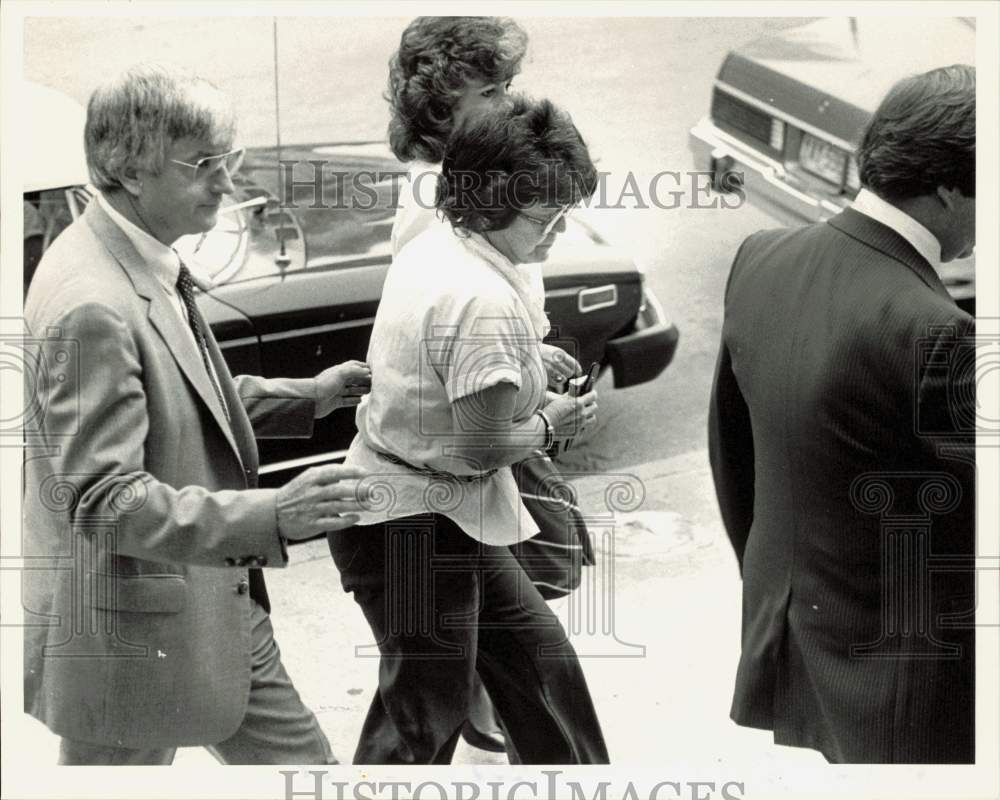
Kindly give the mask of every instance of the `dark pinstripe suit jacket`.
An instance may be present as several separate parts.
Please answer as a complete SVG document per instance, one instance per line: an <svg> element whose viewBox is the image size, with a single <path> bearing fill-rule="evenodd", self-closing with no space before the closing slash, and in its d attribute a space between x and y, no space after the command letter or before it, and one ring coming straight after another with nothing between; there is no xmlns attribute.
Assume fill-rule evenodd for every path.
<svg viewBox="0 0 1000 800"><path fill-rule="evenodd" d="M726 291L724 326L709 414L710 456L722 515L743 574L742 648L731 715L740 724L773 730L777 743L813 747L835 762L971 762L974 758L973 611L974 493L974 320L954 304L935 272L908 242L889 228L851 209L826 222L794 230L763 231L748 238L737 254Z"/></svg>

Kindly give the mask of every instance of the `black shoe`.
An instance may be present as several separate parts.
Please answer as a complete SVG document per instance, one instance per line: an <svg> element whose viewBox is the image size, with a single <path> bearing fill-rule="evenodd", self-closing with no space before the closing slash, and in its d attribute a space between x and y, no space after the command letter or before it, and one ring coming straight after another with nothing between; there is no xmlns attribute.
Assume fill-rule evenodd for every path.
<svg viewBox="0 0 1000 800"><path fill-rule="evenodd" d="M502 734L498 731L494 733L486 733L479 730L470 723L472 722L466 721L461 730L461 736L470 746L486 751L496 753L506 753L506 749L505 740Z"/></svg>

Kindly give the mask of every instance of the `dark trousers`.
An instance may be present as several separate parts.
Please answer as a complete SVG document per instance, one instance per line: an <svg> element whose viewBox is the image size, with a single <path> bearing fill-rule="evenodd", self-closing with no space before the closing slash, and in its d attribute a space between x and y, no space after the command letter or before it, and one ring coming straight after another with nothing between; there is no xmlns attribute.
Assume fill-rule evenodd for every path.
<svg viewBox="0 0 1000 800"><path fill-rule="evenodd" d="M206 747L220 763L235 765L286 764L338 764L314 715L302 702L282 664L268 613L253 600L251 643L251 684L246 713L240 727L229 739ZM75 741L63 737L60 746L59 765L167 765L172 763L176 748L157 748L137 749Z"/></svg>
<svg viewBox="0 0 1000 800"><path fill-rule="evenodd" d="M443 515L422 515L329 534L330 548L345 590L353 593L375 636L380 652L379 686L368 713L354 758L356 764L449 764L461 729L468 715L474 678L477 672L490 695L507 735L511 760L527 764L575 764L608 763L607 750L580 664L559 620L552 613L508 548L481 545Z"/></svg>

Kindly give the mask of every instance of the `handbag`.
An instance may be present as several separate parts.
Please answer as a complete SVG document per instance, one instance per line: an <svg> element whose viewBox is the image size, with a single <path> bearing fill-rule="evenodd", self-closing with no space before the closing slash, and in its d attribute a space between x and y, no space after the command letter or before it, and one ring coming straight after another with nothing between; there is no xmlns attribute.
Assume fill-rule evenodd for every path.
<svg viewBox="0 0 1000 800"><path fill-rule="evenodd" d="M575 491L546 453L540 449L526 459L515 464L511 468L523 503L541 531L534 537L509 547L543 598L549 600L566 596L580 585L583 565L591 566L595 563L592 541L576 499Z"/></svg>

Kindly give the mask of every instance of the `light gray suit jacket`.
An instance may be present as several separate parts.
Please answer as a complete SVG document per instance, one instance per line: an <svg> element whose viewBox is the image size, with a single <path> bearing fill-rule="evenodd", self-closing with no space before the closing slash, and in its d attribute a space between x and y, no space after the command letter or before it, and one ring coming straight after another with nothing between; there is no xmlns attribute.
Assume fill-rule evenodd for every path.
<svg viewBox="0 0 1000 800"><path fill-rule="evenodd" d="M250 595L268 607L260 566L283 567L288 560L276 527L275 490L256 488L258 463L255 436L310 436L315 412L315 381L232 377L206 324L208 346L232 419L228 422L185 323L123 232L95 202L46 252L35 276L24 308L37 362L25 381L35 413L26 419L24 512L25 708L56 733L77 740L139 748L214 744L231 736L243 720L250 686Z"/></svg>

